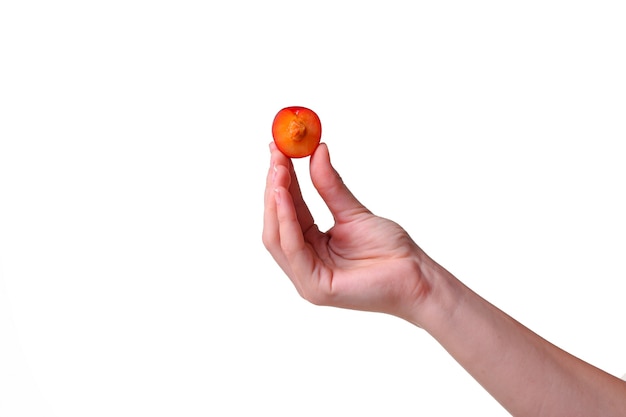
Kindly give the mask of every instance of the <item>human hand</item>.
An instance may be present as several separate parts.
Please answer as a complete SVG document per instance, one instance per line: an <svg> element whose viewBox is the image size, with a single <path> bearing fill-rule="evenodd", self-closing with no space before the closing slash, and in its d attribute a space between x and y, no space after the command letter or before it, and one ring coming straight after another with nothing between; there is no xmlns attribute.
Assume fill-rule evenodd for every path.
<svg viewBox="0 0 626 417"><path fill-rule="evenodd" d="M587 415L624 416L626 386L623 381L575 357L545 340L476 294L426 255L396 223L374 215L351 194L331 164L326 145L320 144L310 158L310 174L314 185L334 217L335 225L324 234L318 229L310 212L303 200L291 160L271 145L271 163L266 182L263 240L266 247L291 280L302 297L314 304L388 313L403 318L427 331L484 387L513 415L526 416L549 415Z"/></svg>
<svg viewBox="0 0 626 417"><path fill-rule="evenodd" d="M281 153L272 142L271 147L271 164L266 180L263 242L276 261L291 280L301 296L314 304L387 313L415 322L415 314L422 300L430 291L430 286L423 272L423 262L429 259L398 224L373 214L353 196L331 164L327 146L321 143L310 158L310 173L313 184L333 215L335 225L326 232L321 232L316 225L312 215L303 199L291 160Z"/></svg>

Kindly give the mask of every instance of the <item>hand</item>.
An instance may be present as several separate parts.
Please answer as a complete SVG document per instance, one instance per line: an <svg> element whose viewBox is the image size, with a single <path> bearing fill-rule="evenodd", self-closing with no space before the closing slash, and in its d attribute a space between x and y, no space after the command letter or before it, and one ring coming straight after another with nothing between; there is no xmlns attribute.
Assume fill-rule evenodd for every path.
<svg viewBox="0 0 626 417"><path fill-rule="evenodd" d="M271 164L266 181L263 242L276 261L291 280L301 296L314 304L388 313L414 322L415 311L423 297L429 293L430 286L424 275L422 261L429 259L401 227L394 222L374 215L355 198L344 184L331 164L327 146L321 143L310 158L310 173L313 184L332 213L335 222L333 227L325 233L319 230L303 198L291 161L271 144Z"/></svg>
<svg viewBox="0 0 626 417"><path fill-rule="evenodd" d="M290 160L274 147L265 191L264 244L304 298L316 304L387 313L403 318L427 331L483 386L513 415L526 416L549 415L588 415L623 416L626 405L626 383L552 345L476 294L427 256L396 223L373 215L349 191L331 165L326 145L320 144L310 159L310 174L314 185L333 215L336 224L325 233L319 231L304 201Z"/></svg>

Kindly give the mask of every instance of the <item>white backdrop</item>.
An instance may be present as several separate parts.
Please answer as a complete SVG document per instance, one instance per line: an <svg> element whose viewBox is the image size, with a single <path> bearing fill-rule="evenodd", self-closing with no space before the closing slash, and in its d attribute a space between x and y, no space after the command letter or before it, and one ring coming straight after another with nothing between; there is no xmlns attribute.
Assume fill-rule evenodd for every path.
<svg viewBox="0 0 626 417"><path fill-rule="evenodd" d="M270 123L278 109L292 104L310 107L319 114L334 163L351 189L370 209L403 225L426 252L487 299L556 344L617 376L626 372L623 281L626 246L624 141L626 137L626 8L621 1L531 1L516 5L493 1L414 2L166 1L6 1L0 4L0 412L1 416L234 416L249 415L322 416L507 415L425 332L389 316L311 306L299 297L261 245L263 185L269 162ZM297 160L306 195L321 227L330 227L329 215L307 182L307 160Z"/></svg>

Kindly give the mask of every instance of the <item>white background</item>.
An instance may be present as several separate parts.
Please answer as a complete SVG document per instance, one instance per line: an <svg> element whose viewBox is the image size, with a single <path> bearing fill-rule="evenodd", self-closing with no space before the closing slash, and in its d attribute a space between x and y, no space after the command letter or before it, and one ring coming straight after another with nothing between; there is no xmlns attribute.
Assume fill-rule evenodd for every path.
<svg viewBox="0 0 626 417"><path fill-rule="evenodd" d="M261 244L263 186L268 165L271 119L280 108L290 105L311 106L320 116L334 163L351 189L370 209L403 225L423 249L480 294L552 342L619 377L626 372L624 294L626 239L625 200L626 10L621 1L438 2L148 1L6 1L0 7L0 416L231 416L252 415L323 416L507 415L426 333L394 317L312 306L300 298ZM328 214L308 184L306 160L297 160L306 195L321 227L331 227Z"/></svg>

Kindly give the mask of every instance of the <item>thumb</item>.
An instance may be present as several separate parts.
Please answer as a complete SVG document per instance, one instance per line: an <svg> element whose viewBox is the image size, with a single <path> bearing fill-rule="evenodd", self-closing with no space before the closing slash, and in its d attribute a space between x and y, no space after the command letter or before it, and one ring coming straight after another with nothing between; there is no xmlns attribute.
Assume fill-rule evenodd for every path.
<svg viewBox="0 0 626 417"><path fill-rule="evenodd" d="M354 196L345 185L337 172L331 164L328 148L325 143L321 143L310 158L310 173L313 184L324 201L330 210L336 222L341 222L348 221L353 215L369 212Z"/></svg>

